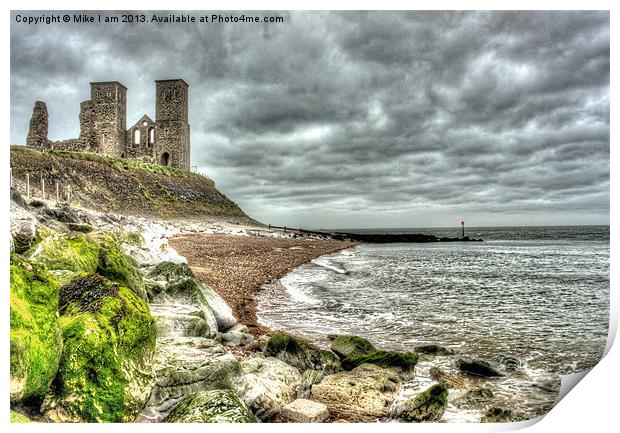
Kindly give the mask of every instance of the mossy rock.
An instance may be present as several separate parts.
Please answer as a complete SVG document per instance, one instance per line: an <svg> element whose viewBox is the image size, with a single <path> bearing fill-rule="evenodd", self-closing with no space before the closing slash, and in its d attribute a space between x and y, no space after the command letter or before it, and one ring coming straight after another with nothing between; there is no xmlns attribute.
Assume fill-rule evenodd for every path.
<svg viewBox="0 0 620 433"><path fill-rule="evenodd" d="M30 259L45 266L48 270L63 271L97 273L121 284L131 289L139 296L146 300L146 294L142 275L135 260L124 253L113 235L108 233L96 235L92 234L73 233L65 235L55 234L44 239L28 253Z"/></svg>
<svg viewBox="0 0 620 433"><path fill-rule="evenodd" d="M342 365L345 370L350 370L361 365L366 363L373 364L384 367L397 367L407 371L413 370L418 361L418 354L414 352L401 352L377 350L368 354L358 355L352 355L346 358L342 361Z"/></svg>
<svg viewBox="0 0 620 433"><path fill-rule="evenodd" d="M149 398L153 378L152 363L155 348L156 328L145 301L129 289L96 274L80 274L60 290L59 303L60 319L65 347L58 372L44 400L43 409L53 421L113 422L132 422Z"/></svg>
<svg viewBox="0 0 620 433"><path fill-rule="evenodd" d="M352 355L366 355L376 350L376 348L367 340L361 337L346 335L332 335L333 340L329 348L342 359Z"/></svg>
<svg viewBox="0 0 620 433"><path fill-rule="evenodd" d="M441 346L434 344L427 344L425 345L419 345L414 348L415 352L427 355L436 356L450 356L455 354L454 350Z"/></svg>
<svg viewBox="0 0 620 433"><path fill-rule="evenodd" d="M457 360L457 367L462 371L468 374L481 377L500 377L505 375L502 373L490 363L486 361L478 359L465 357L462 357Z"/></svg>
<svg viewBox="0 0 620 433"><path fill-rule="evenodd" d="M396 417L408 422L435 422L440 420L444 413L447 405L448 389L444 383L440 383L432 386L426 390L400 403L396 409Z"/></svg>
<svg viewBox="0 0 620 433"><path fill-rule="evenodd" d="M487 403L493 399L494 395L491 389L485 388L477 388L468 391L462 396L454 400L453 404L458 407L465 407L478 406Z"/></svg>
<svg viewBox="0 0 620 433"><path fill-rule="evenodd" d="M20 413L13 410L10 410L10 422L13 423L29 423L33 422L31 419L24 415Z"/></svg>
<svg viewBox="0 0 620 433"><path fill-rule="evenodd" d="M340 362L338 358L333 352L315 347L315 346L300 339L284 333L277 333L272 335L267 344L264 352L269 356L273 356L302 371L310 369L320 371L326 374L331 374L342 370Z"/></svg>
<svg viewBox="0 0 620 433"><path fill-rule="evenodd" d="M195 277L193 273L187 264L164 261L157 264L149 274L148 277L155 279L161 279L163 278L170 282L172 282L180 279L191 278Z"/></svg>
<svg viewBox="0 0 620 433"><path fill-rule="evenodd" d="M485 423L501 423L522 421L527 420L526 416L518 412L508 409L497 407L490 407L484 414L481 418L480 422Z"/></svg>
<svg viewBox="0 0 620 433"><path fill-rule="evenodd" d="M29 398L43 397L58 369L63 346L60 325L57 318L58 298L59 289L57 281L42 266L30 263L16 255L12 255L10 269L10 394L12 402Z"/></svg>
<svg viewBox="0 0 620 433"><path fill-rule="evenodd" d="M189 396L176 406L170 414L164 421L168 423L253 423L257 422L255 417L245 404L236 395L232 390L214 390L212 391L201 391Z"/></svg>

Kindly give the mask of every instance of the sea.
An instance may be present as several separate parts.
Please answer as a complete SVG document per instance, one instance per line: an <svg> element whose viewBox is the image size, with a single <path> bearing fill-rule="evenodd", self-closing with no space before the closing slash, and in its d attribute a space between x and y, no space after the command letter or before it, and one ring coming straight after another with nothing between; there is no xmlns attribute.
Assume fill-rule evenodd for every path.
<svg viewBox="0 0 620 433"><path fill-rule="evenodd" d="M509 358L518 361L518 368L499 380L482 383L495 389L495 404L508 407L531 418L545 413L552 408L558 394L561 375L583 371L593 367L602 358L608 334L610 282L609 278L610 234L609 226L560 226L556 227L467 227L466 235L484 242L365 244L315 259L295 269L259 295L258 322L274 329L284 330L310 339L322 346L329 346L328 334L348 334L364 336L380 348L395 350L411 350L419 344L437 344L453 349L462 355L493 361ZM442 360L438 357L419 364L415 379L405 384L402 399L433 383L429 373L431 366L453 369L454 357ZM451 237L460 237L460 228L440 229L342 230L363 233L420 233ZM466 410L450 405L444 417L445 421L478 421L480 416L479 410Z"/></svg>

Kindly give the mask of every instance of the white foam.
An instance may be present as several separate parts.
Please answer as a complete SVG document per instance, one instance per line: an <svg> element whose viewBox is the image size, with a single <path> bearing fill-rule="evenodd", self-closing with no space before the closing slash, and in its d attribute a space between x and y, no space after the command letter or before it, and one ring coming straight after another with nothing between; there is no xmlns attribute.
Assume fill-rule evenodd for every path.
<svg viewBox="0 0 620 433"><path fill-rule="evenodd" d="M346 274L349 272L345 269L334 265L330 263L328 258L326 257L318 257L320 258L312 259L311 262L316 265L330 270L336 272L340 274Z"/></svg>

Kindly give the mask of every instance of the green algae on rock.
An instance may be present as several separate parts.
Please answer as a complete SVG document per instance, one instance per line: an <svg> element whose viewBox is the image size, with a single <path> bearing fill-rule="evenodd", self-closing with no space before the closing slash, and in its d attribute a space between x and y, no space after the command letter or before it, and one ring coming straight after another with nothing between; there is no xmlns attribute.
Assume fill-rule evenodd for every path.
<svg viewBox="0 0 620 433"><path fill-rule="evenodd" d="M154 321L145 302L129 289L96 274L79 274L71 283L61 288L59 299L60 321L65 347L58 372L43 402L43 410L53 421L132 422L149 397L153 378L151 361L154 353L156 332Z"/></svg>
<svg viewBox="0 0 620 433"><path fill-rule="evenodd" d="M484 414L481 418L480 422L485 423L501 423L523 421L527 419L522 413L516 412L512 410L499 407L490 407Z"/></svg>
<svg viewBox="0 0 620 433"><path fill-rule="evenodd" d="M326 374L334 373L342 370L340 362L338 358L333 352L318 348L297 338L284 333L277 333L272 335L267 344L264 352L269 356L273 356L297 368L302 371L309 369L320 371Z"/></svg>
<svg viewBox="0 0 620 433"><path fill-rule="evenodd" d="M413 370L418 360L418 354L414 352L398 352L390 351L376 350L367 354L357 354L349 356L342 361L342 365L345 370L350 370L363 364L373 364L385 367L397 367L407 371Z"/></svg>
<svg viewBox="0 0 620 433"><path fill-rule="evenodd" d="M441 346L434 344L428 344L424 345L419 345L414 348L415 352L427 355L438 356L447 356L454 355L455 351L451 349Z"/></svg>
<svg viewBox="0 0 620 433"><path fill-rule="evenodd" d="M211 391L200 391L186 398L174 408L170 414L164 421L170 423L253 423L257 422L256 418L243 402L230 390L215 390Z"/></svg>
<svg viewBox="0 0 620 433"><path fill-rule="evenodd" d="M395 413L396 417L408 422L424 422L428 421L433 422L439 421L443 415L447 405L448 389L446 385L440 382L413 397L409 398L401 403L396 408Z"/></svg>
<svg viewBox="0 0 620 433"><path fill-rule="evenodd" d="M33 422L31 419L24 415L20 413L13 410L10 410L10 422L13 423L29 423Z"/></svg>
<svg viewBox="0 0 620 433"><path fill-rule="evenodd" d="M365 355L375 351L376 349L369 341L361 337L348 335L333 335L333 340L329 348L342 359L352 355Z"/></svg>
<svg viewBox="0 0 620 433"><path fill-rule="evenodd" d="M10 397L13 402L27 398L43 396L57 372L62 352L63 344L59 323L57 318L58 296L58 282L42 266L30 263L16 255L12 255L10 270Z"/></svg>

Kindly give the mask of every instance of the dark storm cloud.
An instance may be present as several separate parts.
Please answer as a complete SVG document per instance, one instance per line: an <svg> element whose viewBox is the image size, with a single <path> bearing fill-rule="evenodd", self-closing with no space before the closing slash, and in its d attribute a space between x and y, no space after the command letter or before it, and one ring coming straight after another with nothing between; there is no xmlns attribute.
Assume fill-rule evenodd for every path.
<svg viewBox="0 0 620 433"><path fill-rule="evenodd" d="M79 102L88 98L88 81L119 80L129 88L128 123L133 124L144 112L154 118L154 79L182 77L190 83L190 121L192 128L192 164L216 180L221 189L257 219L291 225L316 226L403 226L450 225L462 218L481 224L608 223L609 214L609 14L602 12L265 12L258 15L284 16L285 24L178 24L29 26L11 23L11 86L12 142L23 143L34 99L48 101L51 139L77 136Z"/></svg>

